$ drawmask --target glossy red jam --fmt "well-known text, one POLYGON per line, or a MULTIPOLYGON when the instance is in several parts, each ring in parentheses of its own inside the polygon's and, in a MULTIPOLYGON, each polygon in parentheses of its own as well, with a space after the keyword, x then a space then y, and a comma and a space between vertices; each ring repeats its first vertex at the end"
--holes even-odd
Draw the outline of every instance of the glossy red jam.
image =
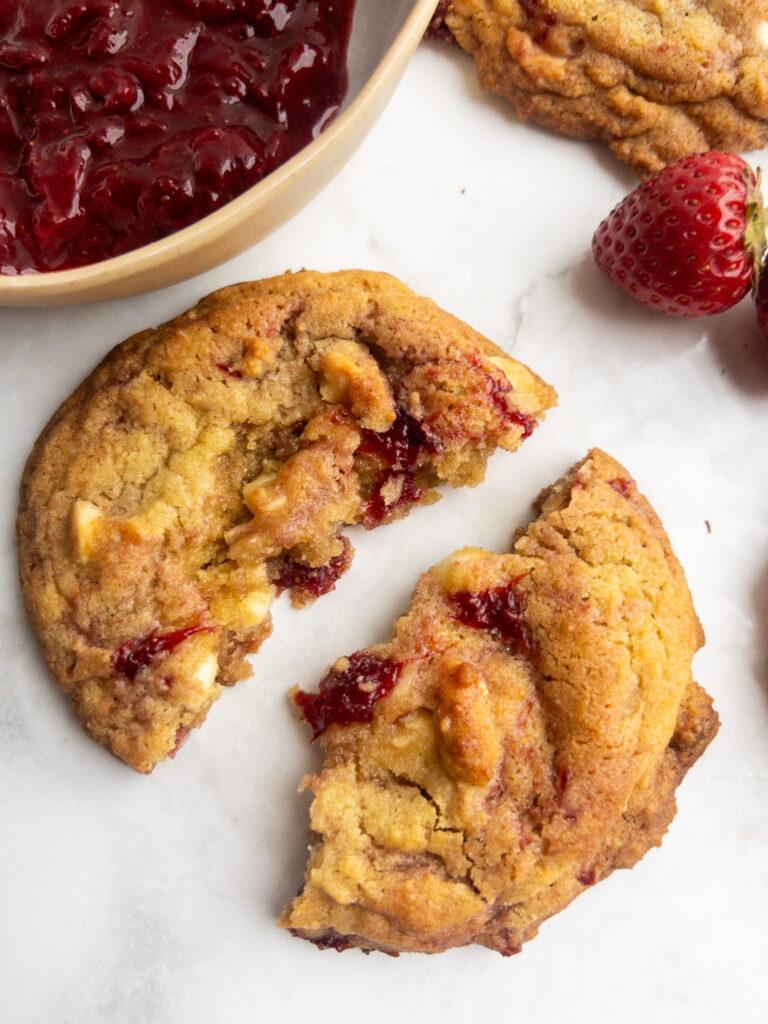
POLYGON ((362 503, 361 522, 366 530, 374 529, 393 513, 419 501, 423 494, 423 489, 416 483, 413 473, 409 471, 398 472, 393 469, 387 469, 382 475, 369 498, 362 503), (385 488, 396 479, 400 488, 398 496, 388 504, 385 498, 385 488))
POLYGON ((165 236, 201 218, 247 189, 310 142, 337 113, 346 90, 346 55, 354 0, 0 0, 0 273, 11 274, 76 267, 119 254, 165 236))
POLYGON ((346 667, 341 670, 332 668, 321 681, 318 694, 299 691, 293 696, 293 701, 301 711, 304 718, 313 729, 313 741, 332 724, 346 725, 355 722, 368 722, 372 720, 376 703, 388 694, 396 684, 402 667, 400 663, 388 658, 380 658, 366 651, 359 651, 349 656, 346 667))
POLYGON ((433 455, 439 451, 438 443, 432 438, 423 424, 402 409, 398 409, 395 421, 388 430, 380 433, 365 429, 357 452, 375 456, 387 467, 377 480, 369 497, 363 503, 361 520, 365 528, 369 530, 378 526, 394 511, 416 502, 422 497, 423 489, 416 483, 414 472, 424 454, 433 455), (396 498, 388 503, 384 493, 394 490, 394 484, 399 485, 399 492, 396 498))
POLYGON ((416 419, 402 410, 398 410, 396 420, 387 431, 380 433, 370 430, 363 430, 363 438, 357 452, 378 456, 388 467, 395 469, 412 468, 416 466, 422 453, 435 454, 438 450, 435 442, 430 438, 423 425, 416 419))
POLYGON ((449 599, 454 609, 454 617, 462 624, 489 632, 493 637, 512 649, 527 655, 531 655, 532 647, 523 616, 523 603, 513 583, 502 585, 480 592, 461 591, 451 595, 449 599))
POLYGON ((169 652, 189 637, 199 632, 210 632, 212 627, 196 625, 162 634, 149 634, 129 641, 115 651, 112 658, 112 667, 116 673, 133 680, 141 670, 147 666, 160 654, 169 652))
POLYGON ((334 557, 324 566, 312 567, 293 561, 285 561, 277 563, 272 581, 280 594, 287 589, 296 591, 300 597, 312 600, 333 590, 337 581, 348 569, 352 560, 352 548, 347 538, 342 537, 343 550, 339 555, 334 557))

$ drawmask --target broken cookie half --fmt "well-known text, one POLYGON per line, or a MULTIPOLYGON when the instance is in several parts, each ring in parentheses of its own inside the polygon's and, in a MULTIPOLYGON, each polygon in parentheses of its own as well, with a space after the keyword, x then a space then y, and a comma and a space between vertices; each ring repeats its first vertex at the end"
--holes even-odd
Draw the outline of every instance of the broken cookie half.
POLYGON ((296 691, 292 698, 326 750, 323 770, 302 780, 314 795, 310 826, 320 836, 311 851, 304 887, 278 923, 322 947, 434 952, 475 942, 509 955, 535 935, 541 922, 617 867, 629 867, 660 841, 675 812, 675 789, 715 733, 718 721, 709 697, 691 678, 691 658, 704 639, 684 577, 658 518, 625 469, 607 455, 595 449, 540 498, 540 515, 518 537, 510 554, 495 554, 471 547, 455 553, 421 577, 407 613, 395 624, 391 640, 337 661, 314 694, 296 691))
POLYGON ((358 522, 370 529, 436 500, 435 485, 473 486, 482 480, 487 459, 497 446, 514 451, 555 401, 555 392, 532 372, 464 324, 386 274, 350 271, 328 274, 303 272, 223 289, 162 327, 141 332, 116 347, 54 416, 35 446, 24 473, 17 527, 21 581, 27 610, 51 669, 88 734, 141 773, 175 752, 226 686, 251 674, 246 658, 270 634, 269 604, 286 589, 297 606, 329 591, 351 562, 351 547, 341 530, 358 522))

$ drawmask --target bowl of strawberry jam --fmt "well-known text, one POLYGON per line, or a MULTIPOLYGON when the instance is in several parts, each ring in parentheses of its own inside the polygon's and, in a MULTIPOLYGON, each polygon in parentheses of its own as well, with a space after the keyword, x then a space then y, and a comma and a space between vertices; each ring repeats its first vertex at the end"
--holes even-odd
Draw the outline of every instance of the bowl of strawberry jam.
POLYGON ((431 16, 435 0, 133 0, 0 0, 0 305, 45 306, 109 299, 149 291, 201 273, 244 251, 284 223, 325 186, 354 151, 385 106, 431 16))

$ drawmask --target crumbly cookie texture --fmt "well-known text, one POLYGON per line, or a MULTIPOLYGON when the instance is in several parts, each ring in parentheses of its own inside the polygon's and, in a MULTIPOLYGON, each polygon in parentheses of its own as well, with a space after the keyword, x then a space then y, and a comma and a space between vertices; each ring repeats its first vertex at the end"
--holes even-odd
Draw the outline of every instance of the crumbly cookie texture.
POLYGON ((330 590, 351 561, 351 546, 341 531, 346 524, 374 527, 436 500, 435 484, 475 485, 482 479, 487 458, 497 446, 514 451, 556 399, 552 388, 475 331, 388 275, 353 271, 330 274, 303 272, 222 289, 166 325, 140 333, 117 346, 54 416, 29 457, 22 484, 17 528, 23 596, 49 665, 88 734, 141 773, 174 752, 225 687, 251 674, 246 658, 270 633, 269 606, 278 592, 288 589, 299 606, 330 590))
POLYGON ((432 34, 449 34, 474 57, 481 86, 513 102, 519 115, 568 135, 607 142, 614 154, 643 176, 684 155, 711 149, 738 151, 762 148, 768 136, 768 0, 453 0, 439 4, 432 34))
POLYGON ((314 695, 296 691, 293 698, 325 748, 324 770, 301 783, 314 794, 310 824, 320 838, 312 848, 303 888, 278 923, 322 947, 431 952, 476 942, 509 955, 535 935, 541 922, 617 867, 629 867, 660 841, 675 812, 675 789, 719 725, 709 697, 692 679, 689 663, 704 639, 684 577, 658 518, 625 469, 602 451, 594 450, 540 498, 540 515, 518 537, 509 555, 468 548, 455 553, 421 577, 407 613, 396 623, 391 640, 338 661, 314 695))

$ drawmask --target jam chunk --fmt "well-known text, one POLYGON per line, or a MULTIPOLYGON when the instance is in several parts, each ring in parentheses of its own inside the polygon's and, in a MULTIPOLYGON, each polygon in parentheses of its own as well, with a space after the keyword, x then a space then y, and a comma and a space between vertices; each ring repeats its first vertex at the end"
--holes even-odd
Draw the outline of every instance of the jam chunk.
POLYGON ((347 537, 342 537, 343 548, 340 554, 332 558, 325 566, 311 567, 295 561, 285 560, 276 562, 273 568, 274 575, 272 581, 279 593, 290 589, 300 601, 311 601, 333 590, 337 581, 348 569, 352 560, 352 549, 347 537))
POLYGON ((363 430, 363 439, 357 450, 361 453, 375 455, 389 467, 397 470, 414 468, 418 463, 422 453, 436 454, 438 450, 436 443, 430 437, 423 424, 402 409, 398 409, 395 421, 387 431, 380 433, 370 430, 363 430))
POLYGON ((425 492, 416 482, 413 473, 408 471, 399 473, 389 468, 380 478, 370 497, 363 504, 361 520, 366 530, 374 529, 395 512, 419 501, 425 492), (390 489, 395 496, 389 495, 390 489))
POLYGON ((523 616, 523 603, 513 581, 476 593, 468 591, 461 591, 450 595, 449 599, 455 619, 466 626, 487 631, 493 637, 511 649, 529 656, 532 652, 532 646, 523 616))
POLYGON ((404 508, 419 501, 425 491, 415 480, 415 471, 424 456, 438 454, 439 447, 422 423, 399 407, 394 424, 387 430, 380 433, 366 429, 356 453, 373 455, 387 466, 377 480, 369 496, 363 503, 362 522, 367 531, 377 527, 396 510, 404 508))
POLYGON ((195 633, 212 631, 212 627, 195 625, 162 634, 150 634, 130 640, 115 651, 112 658, 112 666, 115 672, 132 680, 160 654, 169 652, 195 633))
POLYGON ((300 709, 302 716, 313 729, 313 741, 332 724, 347 725, 354 722, 370 722, 373 718, 375 705, 394 688, 403 666, 393 659, 378 657, 367 651, 359 651, 342 660, 328 672, 321 682, 318 693, 314 694, 299 690, 293 697, 294 704, 300 709))

